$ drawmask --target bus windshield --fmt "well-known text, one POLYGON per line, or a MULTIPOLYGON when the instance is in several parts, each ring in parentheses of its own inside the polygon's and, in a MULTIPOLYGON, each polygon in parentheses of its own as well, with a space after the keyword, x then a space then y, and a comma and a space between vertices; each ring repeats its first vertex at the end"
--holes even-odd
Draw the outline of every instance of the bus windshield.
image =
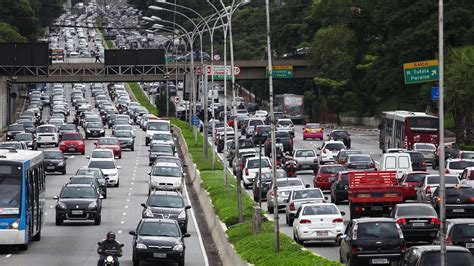
POLYGON ((15 215, 19 214, 20 203, 21 191, 21 175, 13 175, 13 166, 5 166, 1 165, 0 168, 0 215, 15 215))
POLYGON ((439 126, 438 125, 438 118, 428 117, 412 117, 407 119, 411 130, 424 130, 437 131, 439 126))

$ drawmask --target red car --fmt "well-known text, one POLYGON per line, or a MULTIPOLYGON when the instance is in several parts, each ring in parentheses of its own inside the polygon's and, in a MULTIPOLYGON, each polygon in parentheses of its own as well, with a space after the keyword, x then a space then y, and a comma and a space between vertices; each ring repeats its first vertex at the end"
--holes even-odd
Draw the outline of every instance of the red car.
POLYGON ((409 200, 417 200, 417 192, 416 187, 417 189, 419 182, 430 172, 420 171, 411 171, 413 172, 408 172, 404 174, 401 178, 399 182, 403 189, 403 195, 404 201, 409 200))
POLYGON ((119 141, 116 137, 102 137, 100 138, 99 138, 97 143, 94 144, 96 144, 96 148, 105 149, 109 149, 113 151, 115 157, 120 159, 122 154, 122 152, 119 141))
POLYGON ((320 165, 316 175, 313 181, 314 185, 314 187, 318 187, 322 190, 329 190, 331 186, 332 182, 336 176, 338 172, 343 171, 344 171, 344 167, 342 165, 338 164, 334 164, 330 165, 320 165))
POLYGON ((70 152, 78 152, 82 154, 85 154, 85 145, 83 137, 81 133, 77 132, 64 132, 61 137, 59 144, 59 148, 63 153, 70 152))

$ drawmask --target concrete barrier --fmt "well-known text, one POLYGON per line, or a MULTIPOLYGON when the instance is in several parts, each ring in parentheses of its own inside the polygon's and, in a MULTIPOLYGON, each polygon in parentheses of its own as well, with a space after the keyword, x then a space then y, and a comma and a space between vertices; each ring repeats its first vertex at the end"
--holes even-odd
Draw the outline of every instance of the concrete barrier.
POLYGON ((225 265, 234 265, 232 266, 249 265, 244 262, 236 252, 228 240, 225 232, 227 229, 216 214, 211 200, 208 195, 208 193, 202 185, 202 182, 199 171, 193 161, 188 151, 188 147, 179 127, 173 127, 173 133, 178 141, 178 147, 183 157, 183 162, 187 167, 187 171, 188 175, 186 176, 187 182, 191 184, 195 192, 205 217, 208 229, 211 233, 212 238, 219 252, 219 256, 224 266, 225 265))

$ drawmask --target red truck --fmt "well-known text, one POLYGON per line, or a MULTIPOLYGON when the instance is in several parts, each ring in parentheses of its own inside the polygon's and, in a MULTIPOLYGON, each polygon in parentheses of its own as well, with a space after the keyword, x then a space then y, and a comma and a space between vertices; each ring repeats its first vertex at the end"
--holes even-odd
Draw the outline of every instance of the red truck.
POLYGON ((403 187, 397 183, 397 173, 394 171, 382 171, 360 172, 353 171, 349 173, 349 180, 348 196, 350 211, 350 220, 365 216, 374 217, 389 215, 394 206, 399 203, 403 203, 403 187))

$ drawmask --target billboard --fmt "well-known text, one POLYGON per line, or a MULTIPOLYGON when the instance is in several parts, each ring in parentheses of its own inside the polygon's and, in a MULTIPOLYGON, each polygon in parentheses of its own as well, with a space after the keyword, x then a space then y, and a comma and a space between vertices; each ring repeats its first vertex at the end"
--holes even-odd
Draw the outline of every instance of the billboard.
POLYGON ((49 50, 48 43, 43 42, 41 43, 0 43, 0 66, 49 66, 49 50))

